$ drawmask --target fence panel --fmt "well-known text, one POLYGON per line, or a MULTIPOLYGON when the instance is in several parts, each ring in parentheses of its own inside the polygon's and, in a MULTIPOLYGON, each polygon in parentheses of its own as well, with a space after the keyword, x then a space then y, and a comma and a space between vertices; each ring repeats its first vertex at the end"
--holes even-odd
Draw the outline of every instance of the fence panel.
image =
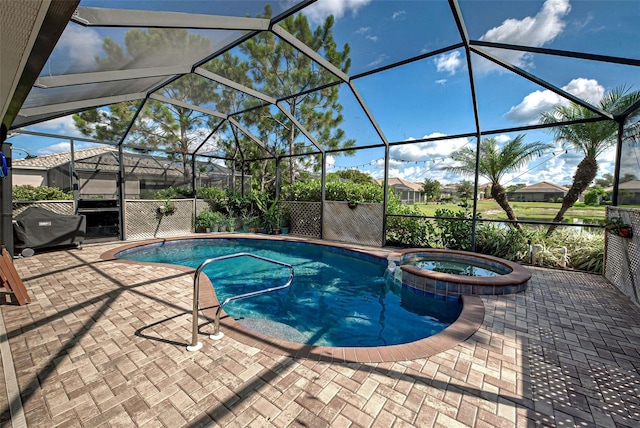
POLYGON ((616 217, 622 218, 625 223, 631 225, 634 233, 632 238, 621 237, 610 233, 606 233, 605 244, 605 277, 626 295, 635 303, 640 306, 640 276, 638 267, 640 266, 640 210, 616 207, 607 207, 607 218, 616 217))

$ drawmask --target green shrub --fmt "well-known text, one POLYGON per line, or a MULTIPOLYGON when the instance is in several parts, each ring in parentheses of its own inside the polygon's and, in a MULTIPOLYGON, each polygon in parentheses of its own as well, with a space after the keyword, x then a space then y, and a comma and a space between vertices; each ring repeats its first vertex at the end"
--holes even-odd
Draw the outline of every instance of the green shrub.
POLYGON ((554 267, 562 266, 563 262, 562 257, 562 247, 567 247, 567 254, 565 262, 568 268, 583 270, 596 273, 602 273, 604 266, 604 232, 597 232, 593 233, 586 231, 576 232, 569 230, 556 230, 551 236, 547 237, 545 233, 541 231, 531 235, 532 243, 543 245, 543 252, 538 256, 539 264, 543 266, 554 267))
POLYGON ((286 201, 313 202, 317 202, 321 201, 321 181, 316 179, 316 180, 298 181, 281 189, 280 199, 286 201))
POLYGON ((326 182, 326 200, 333 201, 366 202, 373 203, 382 203, 384 199, 383 187, 377 184, 358 184, 348 181, 344 182, 336 181, 326 182))
POLYGON ((437 227, 436 234, 438 238, 436 245, 442 247, 454 250, 471 250, 472 225, 471 218, 471 212, 467 210, 454 211, 449 209, 438 209, 435 213, 436 218, 435 221, 437 227))
MULTIPOLYGON (((349 181, 327 181, 325 188, 325 198, 329 201, 339 201, 362 202, 382 203, 384 198, 383 187, 375 183, 359 184, 349 181)), ((321 199, 321 180, 317 179, 303 182, 298 181, 291 185, 284 187, 281 192, 281 200, 291 201, 314 202, 319 202, 321 199)))
POLYGON ((191 198, 193 193, 190 188, 178 188, 168 187, 170 188, 157 190, 154 194, 154 199, 164 200, 169 199, 191 198))
POLYGON ((508 227, 501 226, 495 223, 478 223, 476 230, 476 252, 494 256, 514 261, 527 261, 528 250, 527 241, 527 235, 514 227, 508 227))
POLYGON ((58 188, 44 186, 36 187, 29 185, 21 185, 19 186, 13 186, 12 191, 12 199, 15 201, 28 201, 51 200, 73 200, 73 192, 65 192, 58 188))
POLYGON ((387 245, 391 245, 403 247, 431 247, 430 241, 435 234, 433 226, 429 220, 425 218, 418 207, 400 204, 396 197, 390 194, 388 206, 388 214, 401 215, 406 217, 387 216, 386 239, 387 245))

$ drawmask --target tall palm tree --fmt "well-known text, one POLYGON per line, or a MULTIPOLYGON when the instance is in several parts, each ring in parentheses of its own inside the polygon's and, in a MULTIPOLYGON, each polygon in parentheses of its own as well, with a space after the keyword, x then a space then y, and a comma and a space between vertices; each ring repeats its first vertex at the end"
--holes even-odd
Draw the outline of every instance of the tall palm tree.
MULTIPOLYGON (((501 148, 495 138, 487 138, 482 140, 479 147, 480 155, 478 174, 491 182, 491 195, 504 211, 515 227, 521 230, 521 226, 517 222, 517 218, 508 201, 505 189, 500 183, 506 173, 517 171, 535 157, 552 146, 539 142, 527 143, 523 142, 525 135, 521 134, 506 143, 501 148)), ((458 164, 457 166, 445 167, 446 170, 468 176, 475 175, 476 153, 472 147, 464 147, 452 153, 452 157, 458 164)))
MULTIPOLYGON (((554 223, 562 222, 565 212, 573 206, 580 196, 595 178, 598 169, 597 157, 617 143, 617 136, 618 124, 615 120, 564 125, 560 125, 552 129, 555 139, 561 142, 565 148, 570 148, 583 154, 583 158, 577 166, 571 187, 563 199, 561 207, 554 219, 554 223)), ((596 113, 574 102, 566 106, 556 106, 552 112, 542 112, 540 123, 545 124, 560 124, 564 122, 596 118, 601 117, 596 113)), ((615 115, 621 113, 640 100, 640 91, 629 92, 623 85, 610 91, 605 94, 599 104, 601 110, 615 115)), ((548 236, 558 227, 552 224, 547 231, 548 236)))

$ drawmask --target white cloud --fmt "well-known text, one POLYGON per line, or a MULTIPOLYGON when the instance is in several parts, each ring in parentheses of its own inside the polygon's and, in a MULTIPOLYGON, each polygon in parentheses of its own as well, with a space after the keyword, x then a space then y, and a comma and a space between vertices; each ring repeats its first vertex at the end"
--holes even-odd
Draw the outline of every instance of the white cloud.
POLYGON ((572 177, 575 171, 576 162, 572 162, 563 154, 559 154, 551 158, 546 162, 542 163, 539 167, 530 166, 531 170, 522 171, 505 175, 502 185, 508 185, 520 183, 532 184, 543 181, 547 181, 562 185, 572 182, 572 177))
POLYGON ((85 137, 76 129, 71 115, 43 122, 28 128, 29 129, 47 133, 56 134, 62 137, 85 137))
MULTIPOLYGON (((43 147, 36 150, 37 155, 46 155, 60 153, 68 152, 72 149, 69 141, 60 141, 60 142, 43 147)), ((79 150, 91 148, 101 146, 98 144, 74 142, 74 150, 79 150)))
POLYGON ((47 146, 41 148, 36 151, 40 155, 45 155, 57 153, 70 152, 70 141, 61 142, 47 146))
POLYGON ((353 16, 357 15, 359 9, 369 4, 372 0, 319 0, 303 10, 303 12, 307 17, 311 23, 319 24, 323 22, 329 15, 333 15, 336 20, 340 19, 346 14, 350 12, 353 16))
POLYGON ((385 54, 380 54, 376 59, 367 64, 368 67, 373 67, 378 65, 382 63, 386 59, 389 57, 385 54))
POLYGON ((370 31, 371 29, 371 27, 361 27, 353 33, 358 34, 364 34, 370 31))
MULTIPOLYGON (((554 106, 568 104, 567 100, 548 90, 540 90, 531 93, 524 97, 521 103, 515 106, 511 107, 504 117, 509 120, 522 123, 533 124, 538 122, 541 112, 552 110, 554 106)), ((577 78, 572 80, 561 89, 580 98, 596 104, 602 99, 605 91, 604 87, 598 83, 595 79, 577 78)))
MULTIPOLYGON (((57 74, 71 71, 75 73, 85 71, 95 70, 96 66, 95 57, 102 53, 102 38, 95 30, 88 28, 70 24, 65 30, 60 39, 56 47, 58 49, 64 49, 67 53, 65 56, 65 65, 58 62, 50 64, 57 74), (71 65, 73 65, 73 70, 69 70, 71 65)), ((48 61, 56 61, 54 58, 48 61)), ((47 66, 44 67, 46 72, 47 66)))
MULTIPOLYGON (((206 128, 197 128, 187 134, 187 136, 189 139, 188 147, 189 151, 193 151, 199 147, 210 133, 210 129, 206 128)), ((214 135, 208 139, 200 149, 198 153, 215 153, 219 151, 220 147, 219 142, 221 139, 220 135, 214 135)))
POLYGON ((366 39, 376 42, 378 40, 378 36, 369 36, 369 35, 365 37, 366 39))
POLYGON ((450 75, 454 75, 458 69, 462 67, 463 62, 460 58, 460 51, 455 51, 448 53, 437 56, 434 60, 436 67, 438 72, 445 72, 450 75))
POLYGON ((397 11, 392 14, 392 19, 394 20, 399 18, 406 14, 406 11, 404 10, 399 10, 401 11, 397 11))
MULTIPOLYGON (((552 41, 561 34, 567 24, 562 19, 572 10, 568 0, 546 0, 541 9, 535 16, 521 19, 506 19, 501 25, 488 30, 479 40, 537 47, 541 47, 552 41)), ((505 60, 521 68, 531 66, 531 56, 522 52, 501 50, 498 55, 495 50, 489 50, 505 60)), ((499 67, 488 61, 479 61, 476 70, 481 73, 500 69, 499 67)))
POLYGON ((511 139, 512 138, 507 135, 501 134, 503 135, 500 135, 493 137, 499 144, 501 144, 511 140, 511 139))
POLYGON ((335 166, 336 161, 335 156, 331 155, 332 154, 327 154, 326 159, 326 164, 328 168, 331 167, 335 166))
MULTIPOLYGON (((420 161, 437 159, 446 157, 452 152, 467 144, 469 140, 462 138, 456 138, 458 139, 443 140, 417 143, 413 143, 394 146, 390 149, 390 157, 394 159, 398 159, 406 161, 420 161)), ((422 138, 435 138, 445 136, 445 134, 437 133, 433 133, 422 138)), ((412 141, 413 137, 407 140, 412 141)))
POLYGON ((606 89, 594 79, 577 78, 572 80, 565 86, 562 89, 580 98, 593 104, 598 104, 603 97, 606 89))
POLYGON ((439 79, 434 82, 439 85, 443 85, 447 83, 448 80, 446 79, 439 79))

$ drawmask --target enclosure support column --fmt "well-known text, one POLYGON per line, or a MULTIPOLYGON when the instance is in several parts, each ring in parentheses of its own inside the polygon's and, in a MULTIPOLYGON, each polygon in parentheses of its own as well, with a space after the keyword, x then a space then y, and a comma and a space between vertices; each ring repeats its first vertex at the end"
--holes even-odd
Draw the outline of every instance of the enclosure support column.
POLYGON ((241 196, 244 197, 245 183, 245 163, 243 159, 241 162, 241 196))
MULTIPOLYGON (((196 158, 195 154, 192 154, 191 157, 192 178, 192 195, 195 199, 196 197, 196 187, 197 183, 196 174, 196 158)), ((199 176, 201 174, 199 170, 198 172, 199 176)))
POLYGON ((323 222, 324 204, 326 196, 326 154, 323 152, 321 155, 321 196, 320 227, 320 238, 322 239, 324 238, 323 233, 323 222))
POLYGON ((388 191, 389 159, 390 153, 388 145, 385 145, 384 175, 383 182, 383 204, 382 227, 382 232, 381 230, 382 238, 381 240, 383 248, 386 244, 386 234, 387 220, 388 196, 388 191))
POLYGON ((124 181, 125 179, 124 156, 123 149, 121 143, 118 146, 118 155, 119 163, 118 178, 117 187, 118 191, 119 219, 119 236, 120 240, 126 240, 125 227, 125 223, 124 218, 125 214, 124 210, 125 204, 124 202, 125 198, 125 185, 124 181))
POLYGON ((236 178, 236 173, 235 158, 234 161, 232 162, 231 179, 230 188, 235 194, 236 190, 236 183, 235 176, 236 178))
POLYGON ((281 176, 280 165, 281 161, 281 157, 279 156, 277 157, 276 158, 276 163, 275 167, 276 169, 275 190, 275 199, 279 201, 280 192, 281 176))
POLYGON ((617 207, 618 203, 618 198, 619 184, 621 164, 622 146, 623 135, 624 129, 624 121, 620 121, 618 124, 618 130, 616 150, 616 158, 614 168, 614 176, 612 198, 612 205, 617 207))
POLYGON ((70 186, 72 190, 73 194, 74 206, 74 214, 78 213, 79 190, 78 179, 75 170, 75 151, 74 140, 70 138, 70 164, 69 168, 70 180, 70 186))
POLYGON ((475 251, 475 245, 477 218, 477 203, 479 172, 479 158, 480 144, 482 135, 481 131, 479 111, 473 71, 470 45, 469 38, 466 27, 463 20, 461 11, 458 3, 449 1, 453 15, 464 45, 465 50, 466 62, 468 70, 469 84, 473 106, 474 116, 474 120, 476 128, 476 137, 477 141, 476 148, 476 155, 473 198, 474 196, 472 215, 471 246, 471 251, 475 251))
POLYGON ((12 159, 11 144, 4 142, 6 135, 6 128, 2 124, 2 140, 1 151, 5 154, 8 167, 9 167, 9 174, 0 180, 0 211, 1 215, 0 224, 0 242, 6 246, 8 252, 13 256, 14 254, 13 228, 12 219, 12 178, 11 165, 12 159))

